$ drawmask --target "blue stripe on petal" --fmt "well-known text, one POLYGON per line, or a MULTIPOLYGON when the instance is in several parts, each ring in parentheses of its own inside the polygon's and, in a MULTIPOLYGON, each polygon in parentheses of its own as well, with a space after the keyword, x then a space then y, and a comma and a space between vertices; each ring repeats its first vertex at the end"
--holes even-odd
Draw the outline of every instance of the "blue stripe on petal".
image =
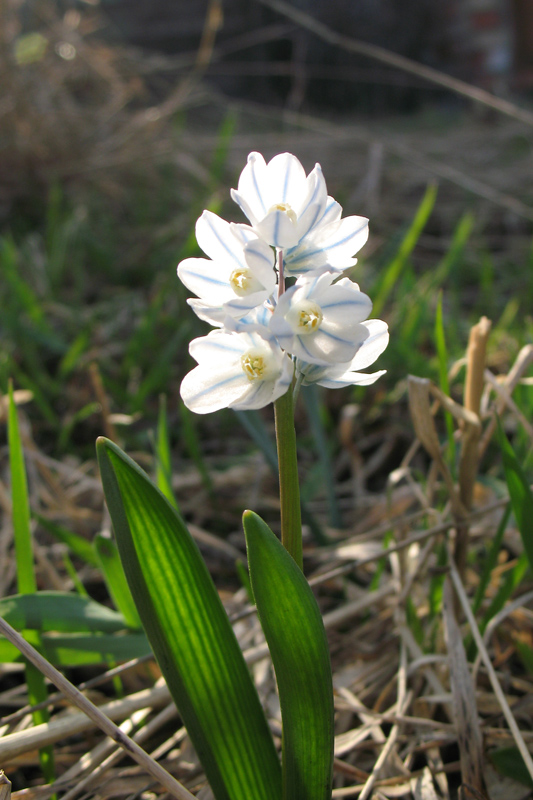
POLYGON ((255 165, 255 158, 250 162, 251 166, 252 182, 258 199, 261 205, 263 212, 266 213, 266 209, 265 205, 257 180, 254 167, 255 165))
POLYGON ((322 310, 334 308, 338 308, 352 306, 361 306, 368 305, 369 309, 372 307, 366 295, 364 295, 365 299, 358 300, 352 299, 337 301, 339 302, 319 303, 322 310))
POLYGON ((202 273, 199 273, 192 271, 187 272, 189 273, 185 272, 184 276, 186 280, 190 276, 199 280, 207 283, 213 285, 228 287, 228 282, 211 277, 209 277, 202 273))
POLYGON ((333 340, 344 344, 351 345, 353 344, 355 347, 355 343, 350 339, 346 339, 339 336, 335 335, 328 331, 323 328, 320 329, 322 335, 327 337, 333 340))
POLYGON ((189 398, 189 402, 193 402, 206 395, 223 387, 242 379, 242 374, 236 374, 206 388, 200 392, 189 398))
POLYGON ((282 201, 286 203, 286 199, 289 185, 289 179, 291 168, 292 163, 292 159, 288 158, 288 167, 286 172, 285 177, 282 194, 282 201))
MULTIPOLYGON (((303 208, 299 215, 301 218, 305 213, 311 204, 314 202, 318 195, 320 190, 320 182, 318 178, 317 178, 313 192, 309 200, 304 209, 303 208)), ((312 225, 310 225, 309 229, 310 231, 317 220, 316 216, 312 225)), ((320 205, 318 210, 320 211, 320 205)), ((317 214, 318 217, 318 211, 317 214)))
POLYGON ((210 217, 206 215, 204 218, 206 223, 217 240, 222 247, 231 257, 239 266, 243 266, 243 263, 233 251, 229 247, 223 239, 222 239, 210 220, 210 217))

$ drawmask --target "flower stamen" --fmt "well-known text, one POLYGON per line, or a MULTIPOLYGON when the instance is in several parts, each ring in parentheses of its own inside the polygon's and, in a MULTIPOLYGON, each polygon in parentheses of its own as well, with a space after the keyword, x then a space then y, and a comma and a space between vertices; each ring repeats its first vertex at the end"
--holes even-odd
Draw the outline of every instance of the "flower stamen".
POLYGON ((240 297, 246 296, 260 289, 261 287, 258 281, 248 268, 244 267, 239 267, 232 272, 229 281, 230 284, 235 293, 240 297))
POLYGON ((244 372, 249 381, 260 381, 268 379, 272 372, 270 360, 267 355, 257 351, 249 350, 241 356, 241 365, 244 372))
POLYGON ((295 212, 288 203, 277 203, 272 205, 268 212, 269 213, 279 210, 285 213, 291 222, 295 225, 297 224, 297 216, 295 212))
POLYGON ((302 301, 294 306, 289 313, 289 320, 294 331, 298 335, 305 335, 314 333, 318 330, 323 320, 323 313, 319 305, 311 301, 302 301))

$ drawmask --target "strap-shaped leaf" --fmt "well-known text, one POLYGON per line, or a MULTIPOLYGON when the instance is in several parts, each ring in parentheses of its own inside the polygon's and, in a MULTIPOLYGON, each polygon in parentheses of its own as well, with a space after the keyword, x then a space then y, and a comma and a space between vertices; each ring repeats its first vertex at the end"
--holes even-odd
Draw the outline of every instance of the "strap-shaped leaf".
POLYGON ((112 632, 126 629, 127 624, 125 618, 120 614, 104 606, 89 598, 66 592, 50 591, 42 591, 29 594, 15 595, 0 600, 0 615, 10 624, 18 630, 31 629, 42 631, 73 632, 112 632))
MULTIPOLYGON (((64 667, 110 664, 110 662, 122 662, 150 655, 152 651, 144 632, 115 634, 89 634, 79 633, 69 634, 41 634, 41 647, 42 655, 55 666, 64 667)), ((12 663, 24 660, 19 650, 4 637, 0 637, 0 663, 12 663)))
POLYGON ((100 438, 96 444, 105 494, 126 576, 143 624, 170 690, 193 742, 217 800, 281 800, 281 769, 270 732, 254 686, 225 611, 197 547, 178 513, 138 466, 108 439, 100 438))
POLYGON ((320 611, 310 587, 298 566, 263 520, 253 512, 247 511, 243 517, 252 587, 261 622, 275 668, 280 700, 283 726, 283 744, 282 775, 284 800, 330 800, 333 758, 333 698, 332 677, 328 644, 320 611))
POLYGON ((116 544, 113 540, 98 533, 93 542, 95 551, 98 557, 108 590, 115 606, 123 615, 129 627, 134 628, 140 628, 141 624, 134 601, 128 586, 116 544))

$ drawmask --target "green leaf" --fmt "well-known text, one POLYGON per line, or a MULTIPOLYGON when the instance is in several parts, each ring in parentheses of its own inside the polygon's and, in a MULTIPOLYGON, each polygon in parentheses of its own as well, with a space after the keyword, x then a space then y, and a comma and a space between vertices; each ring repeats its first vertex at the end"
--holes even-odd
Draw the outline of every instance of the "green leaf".
POLYGON ((168 425, 166 407, 166 395, 160 395, 159 402, 159 411, 155 444, 156 466, 156 483, 158 487, 171 504, 178 508, 178 504, 173 491, 171 483, 172 468, 168 429, 168 425))
MULTIPOLYGON (((439 377, 440 387, 442 391, 446 396, 450 396, 450 389, 448 377, 448 355, 446 345, 443 319, 442 304, 442 291, 439 291, 435 322, 435 341, 438 357, 439 377)), ((448 441, 448 459, 452 474, 455 474, 455 455, 454 424, 452 415, 446 409, 444 412, 448 441)))
POLYGON ((397 281, 427 222, 432 211, 437 196, 437 187, 435 183, 430 183, 427 187, 425 194, 409 228, 403 239, 396 255, 380 278, 373 305, 373 316, 378 317, 397 281))
POLYGON ((511 506, 509 503, 506 507, 501 519, 495 536, 492 542, 482 570, 478 585, 472 603, 472 609, 475 614, 478 611, 481 605, 488 587, 490 583, 492 572, 497 565, 499 555, 505 532, 511 511, 511 506))
POLYGON ((328 439, 321 413, 320 397, 317 385, 312 385, 304 387, 301 394, 305 405, 314 442, 316 455, 321 474, 321 479, 327 499, 330 525, 338 529, 342 527, 342 518, 337 499, 335 473, 329 451, 328 444, 328 439))
POLYGON ((89 598, 68 592, 50 591, 43 591, 11 596, 0 600, 0 615, 10 624, 18 630, 31 629, 43 631, 74 632, 112 632, 126 629, 126 622, 123 616, 89 598))
POLYGON ((34 512, 33 516, 45 530, 57 539, 67 545, 73 553, 87 563, 98 568, 100 564, 98 557, 93 548, 92 544, 83 537, 63 527, 56 524, 34 512))
POLYGON ((499 431, 505 476, 511 501, 512 508, 521 536, 524 548, 530 566, 533 570, 533 495, 526 477, 500 424, 499 431))
POLYGON ((328 644, 320 611, 310 587, 298 566, 263 520, 253 512, 246 511, 243 518, 252 586, 262 626, 271 654, 278 684, 283 724, 283 763, 282 772, 284 800, 331 800, 334 731, 333 726, 333 690, 328 644))
MULTIPOLYGON (((12 513, 16 560, 17 582, 18 592, 30 594, 36 592, 36 582, 33 564, 33 549, 30 522, 30 512, 26 473, 22 443, 20 435, 17 410, 14 400, 12 381, 9 386, 8 436, 12 497, 12 513)), ((25 671, 29 705, 38 705, 49 697, 43 674, 32 664, 26 661, 25 671)), ((53 750, 50 745, 39 750, 40 764, 47 782, 52 783, 55 779, 55 772, 53 750)), ((33 712, 32 717, 34 724, 46 723, 49 719, 48 708, 42 708, 33 712)), ((40 636, 35 633, 31 636, 31 644, 40 650, 40 636)), ((20 629, 30 641, 30 638, 22 625, 20 629)))
POLYGON ((132 628, 141 628, 141 622, 124 573, 117 547, 112 540, 99 534, 95 537, 94 545, 108 590, 115 606, 121 613, 126 621, 128 626, 132 628))
POLYGON ((225 611, 197 547, 178 513, 137 465, 113 443, 101 436, 96 445, 106 499, 112 518, 119 550, 128 582, 153 650, 200 759, 217 800, 281 800, 281 770, 271 735, 254 686, 225 611))
POLYGON ((513 746, 498 748, 497 750, 489 751, 489 757, 498 772, 519 782, 528 787, 533 788, 533 781, 521 754, 517 748, 513 746))
POLYGON ((33 549, 30 525, 30 514, 26 474, 22 444, 19 430, 17 409, 14 401, 12 384, 10 381, 9 393, 8 435, 12 497, 12 509, 17 575, 17 586, 19 592, 34 592, 36 588, 36 583, 33 564, 33 549))
MULTIPOLYGON (((148 655, 152 652, 148 641, 144 633, 118 634, 42 634, 40 644, 40 651, 45 658, 57 667, 67 667, 89 665, 115 664, 148 655)), ((0 636, 0 663, 13 663, 23 661, 22 657, 18 649, 7 640, 0 636)))

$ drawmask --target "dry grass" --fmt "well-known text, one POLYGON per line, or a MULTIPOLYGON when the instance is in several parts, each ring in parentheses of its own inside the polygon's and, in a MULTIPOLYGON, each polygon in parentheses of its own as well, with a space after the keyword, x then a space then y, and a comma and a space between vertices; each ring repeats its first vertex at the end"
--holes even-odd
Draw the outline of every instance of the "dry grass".
MULTIPOLYGON (((438 541, 454 541, 458 528, 452 504, 442 508, 444 462, 433 452, 422 480, 416 464, 421 445, 427 448, 434 415, 446 400, 436 391, 437 404, 415 405, 420 440, 414 440, 400 468, 389 476, 387 493, 370 494, 357 466, 349 482, 338 486, 349 522, 345 531, 328 530, 337 543, 319 550, 307 539, 306 571, 321 603, 331 646, 334 671, 336 725, 334 797, 399 797, 423 799, 454 797, 461 783, 464 797, 526 798, 530 791, 517 782, 497 775, 486 754, 495 747, 517 744, 527 756, 533 740, 533 726, 528 699, 533 691, 533 679, 517 666, 516 641, 531 642, 531 587, 521 584, 520 593, 480 638, 466 597, 474 591, 479 577, 467 563, 462 580, 454 567, 445 582, 443 617, 429 623, 430 584, 440 572, 436 559, 438 541), (480 655, 473 671, 468 664, 462 642, 469 630, 475 635, 480 655), (406 607, 413 603, 427 647, 418 642, 406 607), (371 585, 379 563, 384 569, 378 586, 371 585), (383 546, 384 532, 389 532, 389 545, 383 546)), ((51 696, 52 721, 34 732, 19 669, 3 664, 2 706, 13 711, 3 719, 0 760, 16 788, 14 798, 48 798, 57 788, 64 798, 161 796, 161 790, 140 767, 129 765, 123 749, 94 730, 82 714, 66 711, 61 694, 51 696), (37 747, 55 741, 58 786, 39 786, 37 747)), ((130 663, 110 672, 103 668, 84 691, 98 704, 109 694, 111 676, 120 673, 126 696, 103 708, 174 776, 200 797, 208 797, 202 771, 154 663, 130 663)), ((230 470, 215 473, 215 497, 224 497, 228 522, 233 515, 233 533, 226 542, 207 533, 220 512, 217 502, 207 498, 202 480, 190 467, 174 473, 173 484, 217 583, 228 586, 228 565, 244 550, 237 509, 262 497, 261 507, 276 511, 275 488, 257 453, 230 470)), ((32 440, 29 421, 23 426, 34 509, 81 532, 107 527, 102 492, 93 463, 60 462, 43 454, 32 440)), ((261 630, 243 589, 221 590, 278 742, 280 717, 274 678, 261 630)), ((474 509, 460 518, 469 528, 470 550, 477 550, 492 537, 507 499, 497 497, 474 481, 474 509)), ((492 426, 493 410, 502 408, 521 425, 510 396, 532 362, 533 347, 522 351, 509 377, 498 378, 499 392, 494 392, 493 378, 485 381, 480 410, 483 429, 492 426)), ((73 589, 62 562, 62 546, 50 542, 37 530, 36 552, 39 588, 73 589)), ((2 554, 1 594, 13 592, 13 566, 8 491, 5 479, 0 484, 0 499, 5 511, 0 543, 2 554)), ((488 594, 493 595, 499 575, 511 566, 520 550, 518 533, 508 528, 505 546, 488 594)), ((79 575, 98 593, 99 576, 82 566, 79 575)), ((351 440, 346 428, 342 433, 345 449, 351 440)), ((350 456, 350 450, 342 449, 339 462, 350 456)), ((147 468, 151 459, 137 454, 147 468)), ((1 472, 6 475, 5 451, 1 472)), ((313 508, 320 515, 321 500, 313 508)))

